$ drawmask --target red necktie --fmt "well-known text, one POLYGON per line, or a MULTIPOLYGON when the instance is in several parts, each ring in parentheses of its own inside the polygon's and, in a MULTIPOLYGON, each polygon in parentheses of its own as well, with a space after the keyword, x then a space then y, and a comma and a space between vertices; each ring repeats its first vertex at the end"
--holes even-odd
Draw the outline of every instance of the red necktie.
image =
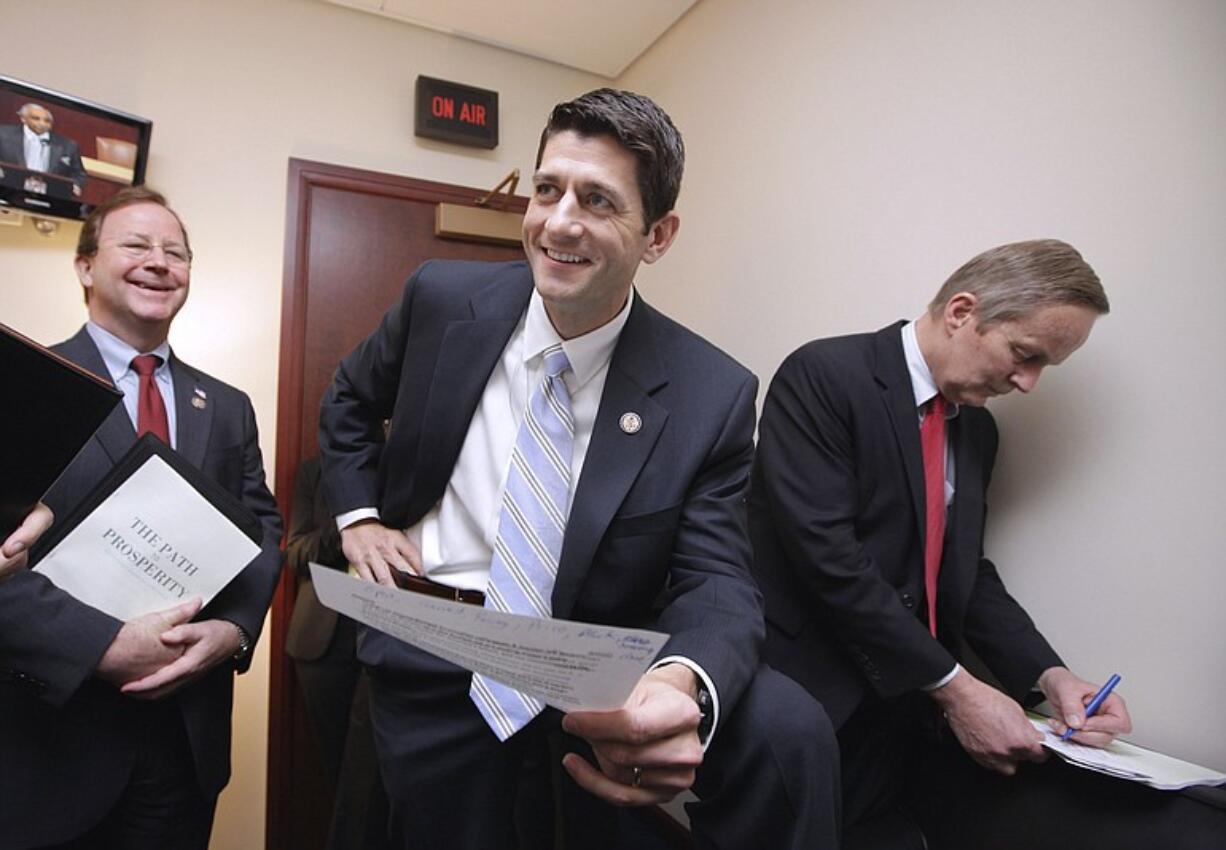
POLYGON ((137 407, 137 437, 148 432, 154 434, 169 446, 170 442, 168 419, 164 401, 154 378, 154 373, 162 361, 160 357, 150 354, 144 354, 133 358, 131 365, 140 377, 138 406, 137 407))
POLYGON ((939 393, 930 403, 920 427, 925 483, 926 531, 924 559, 925 565, 925 588, 929 628, 933 636, 936 637, 936 602, 937 582, 941 563, 946 514, 945 493, 945 463, 944 459, 946 422, 946 401, 939 393))

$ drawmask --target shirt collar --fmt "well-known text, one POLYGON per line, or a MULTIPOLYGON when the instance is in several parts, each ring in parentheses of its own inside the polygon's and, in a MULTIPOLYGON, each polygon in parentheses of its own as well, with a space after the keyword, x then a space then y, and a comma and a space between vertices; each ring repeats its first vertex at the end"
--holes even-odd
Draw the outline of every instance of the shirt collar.
POLYGON ((602 326, 583 335, 567 340, 562 340, 552 325, 540 295, 535 289, 531 295, 528 307, 524 335, 523 358, 525 363, 540 355, 547 349, 560 343, 570 363, 574 379, 573 389, 577 389, 583 386, 609 363, 618 340, 627 320, 635 296, 632 288, 625 305, 615 317, 602 326))
POLYGON ((170 350, 168 341, 164 341, 150 352, 140 352, 123 340, 91 321, 86 321, 86 330, 98 349, 113 383, 118 384, 119 380, 129 371, 132 359, 141 353, 150 353, 161 357, 162 362, 157 371, 168 368, 170 350))
POLYGON ((35 134, 27 125, 22 125, 26 138, 38 140, 45 140, 49 141, 50 131, 47 131, 42 134, 35 134))
POLYGON ((938 388, 920 349, 916 335, 915 322, 911 321, 904 325, 901 332, 903 348, 915 400, 916 407, 920 408, 938 394, 938 388))

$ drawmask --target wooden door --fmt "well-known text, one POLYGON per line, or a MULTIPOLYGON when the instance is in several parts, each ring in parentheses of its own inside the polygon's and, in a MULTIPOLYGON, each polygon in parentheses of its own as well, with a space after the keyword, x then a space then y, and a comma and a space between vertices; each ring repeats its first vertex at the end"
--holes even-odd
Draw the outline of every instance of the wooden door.
MULTIPOLYGON (((502 260, 523 258, 522 249, 441 239, 434 235, 435 207, 440 201, 474 206, 482 190, 293 159, 289 163, 285 264, 281 329, 275 483, 279 506, 288 520, 298 463, 317 452, 318 404, 339 361, 373 330, 388 307, 400 296, 405 280, 420 263, 431 258, 502 260)), ((269 746, 266 846, 271 850, 310 850, 324 846, 331 812, 331 789, 327 788, 292 665, 284 651, 285 633, 294 604, 295 576, 286 570, 272 605, 269 746)), ((528 200, 517 196, 505 208, 522 214, 528 200)))

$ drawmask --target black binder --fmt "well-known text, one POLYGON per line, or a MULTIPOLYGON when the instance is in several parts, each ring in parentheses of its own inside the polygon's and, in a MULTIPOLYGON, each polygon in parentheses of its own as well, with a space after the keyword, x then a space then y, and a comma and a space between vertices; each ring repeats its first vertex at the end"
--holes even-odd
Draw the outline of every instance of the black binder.
POLYGON ((31 560, 31 567, 45 554, 51 552, 59 542, 73 530, 149 459, 155 455, 163 460, 217 510, 255 544, 260 545, 263 539, 263 529, 260 519, 246 505, 156 437, 147 433, 137 440, 134 444, 95 487, 62 518, 57 517, 55 525, 38 542, 31 560))
POLYGON ((107 382, 0 323, 0 384, 7 396, 0 419, 0 540, 6 539, 50 487, 119 402, 123 394, 107 382))

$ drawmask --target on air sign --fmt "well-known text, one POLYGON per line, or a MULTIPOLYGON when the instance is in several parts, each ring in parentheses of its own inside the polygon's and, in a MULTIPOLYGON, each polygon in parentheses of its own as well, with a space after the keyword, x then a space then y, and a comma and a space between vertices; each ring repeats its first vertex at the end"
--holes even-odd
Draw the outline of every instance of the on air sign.
POLYGON ((498 92, 419 75, 416 84, 415 135, 470 146, 491 149, 498 145, 498 92))

